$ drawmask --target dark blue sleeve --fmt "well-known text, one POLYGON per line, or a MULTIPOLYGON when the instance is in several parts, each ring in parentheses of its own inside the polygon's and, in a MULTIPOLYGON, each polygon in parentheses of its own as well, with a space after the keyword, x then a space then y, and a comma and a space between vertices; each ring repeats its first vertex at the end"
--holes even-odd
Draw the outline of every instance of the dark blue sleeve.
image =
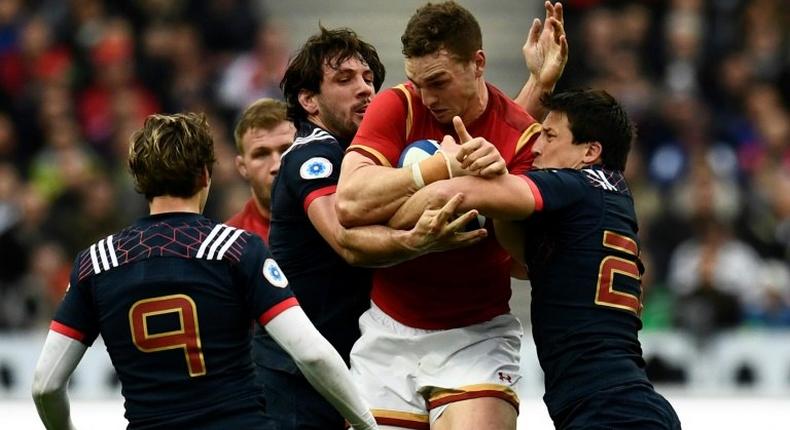
POLYGON ((562 209, 572 205, 582 200, 589 189, 578 170, 572 169, 547 169, 543 170, 536 170, 525 173, 526 178, 532 182, 531 187, 533 191, 533 195, 536 193, 540 194, 534 196, 536 201, 536 211, 552 211, 562 209))
POLYGON ((288 286, 288 281, 271 254, 257 235, 246 233, 250 236, 242 253, 238 266, 243 289, 242 293, 252 318, 258 320, 263 326, 284 310, 299 304, 288 286))
MULTIPOLYGON (((92 297, 90 278, 86 278, 80 281, 81 262, 87 264, 90 260, 85 251, 76 257, 70 277, 70 282, 63 300, 57 310, 50 327, 54 331, 79 341, 89 346, 94 342, 99 333, 99 326, 94 303, 92 297)), ((84 271, 91 269, 83 267, 84 271)))
POLYGON ((279 173, 287 188, 302 204, 306 212, 311 202, 317 198, 334 193, 339 179, 339 174, 343 156, 342 148, 332 139, 320 142, 314 142, 292 151, 284 157, 282 169, 279 173))

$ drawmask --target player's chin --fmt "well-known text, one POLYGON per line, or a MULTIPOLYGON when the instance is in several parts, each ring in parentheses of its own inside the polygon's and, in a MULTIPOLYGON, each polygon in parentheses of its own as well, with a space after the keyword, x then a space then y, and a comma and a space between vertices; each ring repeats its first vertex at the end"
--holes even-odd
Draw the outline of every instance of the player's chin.
POLYGON ((442 124, 447 124, 451 123, 453 118, 454 114, 448 110, 431 110, 431 113, 438 122, 442 124))

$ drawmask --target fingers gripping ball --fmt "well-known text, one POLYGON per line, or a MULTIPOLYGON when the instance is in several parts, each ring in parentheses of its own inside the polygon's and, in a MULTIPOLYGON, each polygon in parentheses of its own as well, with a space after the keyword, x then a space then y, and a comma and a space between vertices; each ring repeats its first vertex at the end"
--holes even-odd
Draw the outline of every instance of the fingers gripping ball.
MULTIPOLYGON (((424 139, 415 141, 408 145, 402 152, 398 161, 398 167, 408 167, 432 156, 440 147, 438 141, 431 139, 424 139)), ((482 215, 478 215, 476 219, 467 224, 465 230, 470 231, 484 227, 486 223, 486 218, 482 215)))

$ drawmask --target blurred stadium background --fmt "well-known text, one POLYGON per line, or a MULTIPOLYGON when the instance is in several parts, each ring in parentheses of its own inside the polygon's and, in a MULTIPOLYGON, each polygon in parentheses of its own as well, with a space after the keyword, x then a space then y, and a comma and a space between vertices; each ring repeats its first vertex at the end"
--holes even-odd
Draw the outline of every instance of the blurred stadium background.
MULTIPOLYGON (((790 4, 785 0, 653 0, 635 1, 565 0, 571 58, 559 87, 586 86, 606 88, 625 104, 641 132, 627 172, 636 201, 646 266, 643 344, 651 378, 673 400, 687 428, 741 428, 750 424, 790 422, 790 33, 790 4)), ((127 138, 153 112, 205 111, 216 133, 218 160, 207 215, 223 220, 242 206, 249 192, 236 174, 231 130, 238 111, 257 97, 280 97, 278 81, 291 53, 319 27, 349 26, 377 47, 388 71, 385 88, 404 79, 399 37, 411 13, 423 1, 125 0, 0 0, 0 428, 40 428, 28 395, 32 370, 51 315, 64 291, 75 252, 146 212, 145 201, 135 194, 124 167, 127 138)), ((460 0, 480 19, 488 58, 487 79, 513 95, 527 76, 520 49, 533 18, 542 15, 542 3, 535 0, 460 0)), ((72 389, 77 420, 85 428, 123 428, 118 385, 101 345, 92 348, 76 374, 72 389)), ((524 339, 523 428, 548 428, 548 418, 540 401, 541 376, 529 335, 524 339)), ((515 282, 512 306, 529 332, 529 288, 515 282)))

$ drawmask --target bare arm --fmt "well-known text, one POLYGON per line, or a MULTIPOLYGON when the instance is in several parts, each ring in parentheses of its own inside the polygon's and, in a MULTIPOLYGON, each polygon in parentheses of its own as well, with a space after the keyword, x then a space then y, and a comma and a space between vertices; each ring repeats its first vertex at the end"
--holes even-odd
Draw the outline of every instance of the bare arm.
MULTIPOLYGON (((432 156, 419 162, 420 180, 415 179, 413 168, 407 167, 395 169, 376 165, 368 158, 354 152, 347 153, 343 160, 338 188, 337 212, 340 222, 347 227, 387 223, 409 197, 419 190, 418 181, 422 185, 458 176, 474 175, 490 177, 507 173, 506 163, 495 146, 482 137, 472 137, 468 132, 460 117, 455 116, 452 122, 460 140, 458 143, 452 136, 445 135, 440 145, 440 150, 432 156)), ((435 208, 448 202, 449 197, 435 208)))
POLYGON ((70 415, 70 405, 67 390, 68 381, 88 347, 78 341, 53 331, 49 331, 46 339, 34 373, 32 389, 33 398, 39 415, 45 428, 49 430, 70 430, 74 428, 70 415))
POLYGON ((299 368, 308 380, 338 411, 351 425, 355 429, 360 430, 364 429, 373 430, 378 428, 368 406, 361 397, 353 382, 349 371, 339 354, 332 346, 317 330, 304 313, 301 307, 296 306, 285 310, 266 324, 265 328, 275 341, 292 357, 299 368))
POLYGON ((564 30, 564 21, 562 5, 558 3, 552 4, 548 0, 544 4, 546 11, 546 16, 543 24, 538 18, 534 20, 528 36, 522 50, 530 75, 524 86, 514 101, 521 106, 538 121, 542 121, 547 113, 540 100, 543 95, 552 91, 561 76, 568 59, 568 45, 564 30))
POLYGON ((424 206, 429 204, 436 205, 447 201, 456 194, 461 193, 464 198, 456 210, 463 211, 475 209, 487 217, 505 220, 513 220, 526 218, 534 211, 535 205, 533 194, 526 181, 514 175, 506 174, 487 179, 473 176, 465 176, 437 182, 429 185, 415 193, 398 211, 390 221, 389 225, 399 228, 406 228, 415 223, 424 206))
POLYGON ((417 215, 421 222, 415 221, 415 225, 409 230, 399 230, 381 225, 376 225, 346 228, 340 224, 335 209, 335 193, 313 200, 308 209, 308 216, 314 226, 335 252, 351 265, 370 267, 382 267, 396 264, 430 252, 440 251, 472 245, 486 236, 486 231, 482 229, 471 232, 462 232, 466 223, 477 214, 474 210, 465 215, 466 221, 461 220, 449 221, 461 199, 438 209, 427 208, 417 215))
POLYGON ((351 151, 346 154, 343 159, 337 191, 337 208, 339 222, 348 227, 385 223, 406 200, 410 196, 418 189, 412 177, 411 169, 385 167, 374 164, 370 159, 356 152, 351 151))

